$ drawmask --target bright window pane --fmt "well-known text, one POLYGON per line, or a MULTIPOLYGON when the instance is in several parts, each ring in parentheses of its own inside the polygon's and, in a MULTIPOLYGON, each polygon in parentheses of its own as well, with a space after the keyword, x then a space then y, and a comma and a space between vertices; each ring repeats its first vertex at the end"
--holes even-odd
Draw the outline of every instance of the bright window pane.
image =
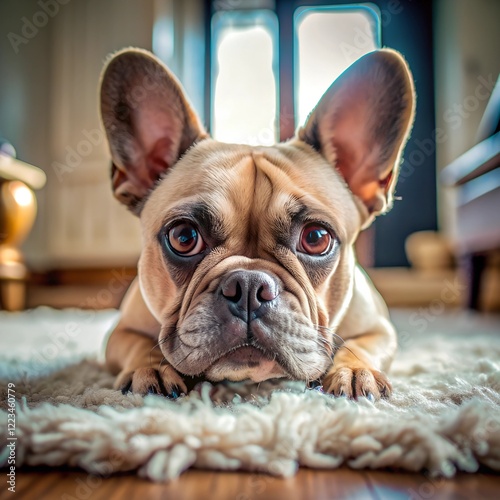
POLYGON ((296 68, 296 123, 302 125, 318 101, 334 80, 351 64, 361 56, 380 47, 380 18, 375 6, 360 6, 303 9, 299 9, 295 16, 296 50, 295 54, 296 68))
POLYGON ((225 142, 259 145, 269 145, 275 142, 277 134, 277 101, 276 52, 277 22, 273 13, 265 11, 251 14, 247 13, 243 16, 239 13, 229 12, 220 13, 213 21, 213 32, 215 43, 215 56, 212 60, 215 65, 212 69, 212 115, 211 132, 215 139, 225 142))

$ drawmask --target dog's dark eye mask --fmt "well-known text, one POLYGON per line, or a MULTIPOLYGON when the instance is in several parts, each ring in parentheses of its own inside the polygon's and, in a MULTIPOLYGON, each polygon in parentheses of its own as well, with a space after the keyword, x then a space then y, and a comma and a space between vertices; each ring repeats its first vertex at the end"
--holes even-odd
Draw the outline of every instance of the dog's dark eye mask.
MULTIPOLYGON (((200 262, 214 250, 224 248, 229 255, 234 255, 230 248, 225 247, 229 234, 228 229, 223 224, 223 219, 214 208, 203 202, 179 206, 170 213, 157 237, 163 253, 167 269, 178 286, 181 286, 189 281, 200 262)), ((298 201, 294 199, 284 212, 286 217, 271 221, 269 230, 275 237, 275 247, 269 255, 276 260, 276 255, 282 255, 283 251, 294 254, 301 263, 314 286, 324 280, 331 272, 339 254, 340 242, 331 223, 326 221, 327 217, 316 213, 298 201)), ((258 231, 253 227, 253 238, 258 239, 258 231)), ((260 255, 245 255, 249 257, 264 257, 260 255)), ((258 240, 254 246, 258 248, 258 240)))

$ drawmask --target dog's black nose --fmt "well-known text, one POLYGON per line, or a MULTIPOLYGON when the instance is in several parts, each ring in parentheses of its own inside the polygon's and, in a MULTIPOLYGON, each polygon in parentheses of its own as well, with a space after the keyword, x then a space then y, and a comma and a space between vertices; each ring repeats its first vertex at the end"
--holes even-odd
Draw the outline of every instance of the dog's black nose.
POLYGON ((276 280, 271 276, 265 272, 257 271, 238 270, 230 273, 221 281, 220 288, 221 294, 227 302, 231 314, 247 322, 249 322, 258 317, 265 311, 265 306, 276 299, 279 294, 279 286, 276 280))

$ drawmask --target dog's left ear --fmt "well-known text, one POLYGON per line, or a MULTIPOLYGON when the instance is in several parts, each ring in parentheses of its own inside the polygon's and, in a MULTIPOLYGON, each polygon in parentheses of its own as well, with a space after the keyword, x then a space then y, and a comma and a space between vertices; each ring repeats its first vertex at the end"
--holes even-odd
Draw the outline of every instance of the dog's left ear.
POLYGON ((383 49, 365 55, 348 68, 328 89, 310 115, 304 127, 298 131, 299 138, 317 149, 343 176, 353 194, 360 198, 368 210, 370 221, 376 215, 391 209, 401 155, 413 123, 415 102, 412 76, 406 63, 401 55, 393 50, 383 49))

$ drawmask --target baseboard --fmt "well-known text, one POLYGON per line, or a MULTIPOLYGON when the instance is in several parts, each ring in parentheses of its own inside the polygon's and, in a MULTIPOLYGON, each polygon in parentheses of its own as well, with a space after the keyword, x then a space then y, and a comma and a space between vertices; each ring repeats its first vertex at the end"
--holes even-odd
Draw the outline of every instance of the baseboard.
MULTIPOLYGON (((118 307, 123 296, 138 272, 135 268, 127 267, 118 268, 84 269, 64 269, 54 270, 44 273, 33 273, 28 284, 27 303, 28 307, 46 305, 59 308, 66 307, 103 308, 118 307)), ((451 269, 439 271, 425 272, 409 268, 368 268, 367 272, 389 307, 453 307, 462 306, 465 302, 465 286, 456 270, 451 269)), ((498 269, 492 269, 487 272, 481 300, 482 309, 486 311, 500 310, 500 282, 498 269)))
POLYGON ((53 269, 43 272, 31 272, 29 279, 29 284, 33 285, 52 286, 67 286, 90 285, 101 285, 115 281, 130 283, 134 279, 137 274, 137 269, 134 267, 111 267, 113 268, 58 269, 53 269))
POLYGON ((43 305, 57 308, 76 307, 88 309, 102 309, 118 307, 125 293, 137 274, 137 268, 121 267, 119 268, 84 269, 63 269, 53 270, 43 273, 32 273, 27 286, 27 307, 31 308, 43 305))

